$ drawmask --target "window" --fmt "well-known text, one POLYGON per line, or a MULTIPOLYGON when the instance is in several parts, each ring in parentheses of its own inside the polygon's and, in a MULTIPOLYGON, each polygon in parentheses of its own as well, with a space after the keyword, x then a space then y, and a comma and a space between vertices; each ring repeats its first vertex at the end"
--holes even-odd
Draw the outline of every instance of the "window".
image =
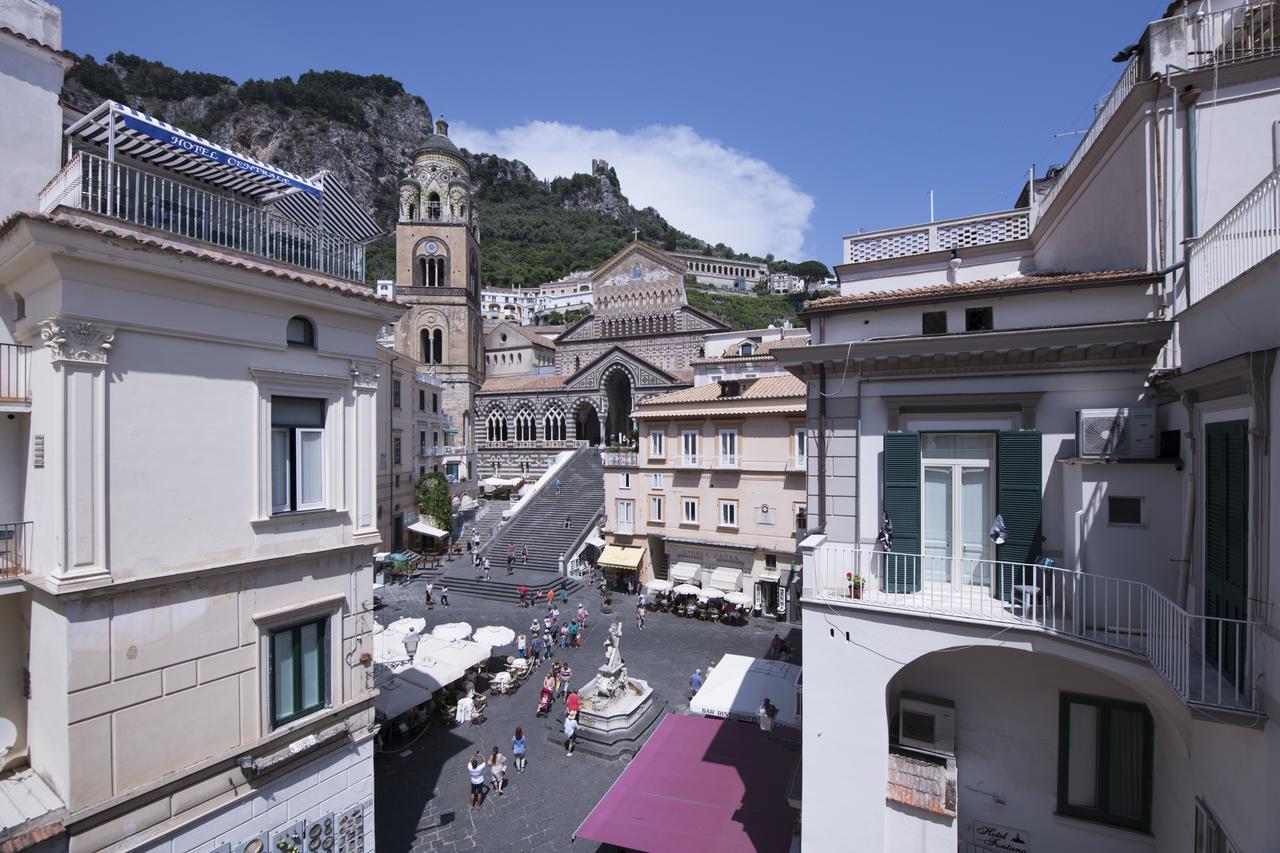
POLYGON ((649 433, 650 450, 649 454, 650 458, 662 459, 665 455, 665 433, 661 431, 654 431, 649 433))
POLYGON ((328 617, 270 633, 270 713, 273 727, 277 727, 325 707, 328 703, 328 617))
POLYGON ((807 507, 803 504, 796 504, 794 507, 794 514, 796 525, 796 531, 807 530, 807 507))
POLYGON ((535 424, 533 414, 526 410, 518 413, 515 418, 516 440, 524 442, 535 440, 535 424))
POLYGON ((431 411, 436 414, 439 410, 439 396, 437 392, 432 392, 432 406, 431 411))
POLYGON ((697 524, 698 520, 698 501, 694 498, 684 498, 682 501, 682 523, 689 524, 697 524))
POLYGON ((1151 812, 1153 723, 1145 705, 1097 697, 1063 693, 1060 698, 1057 810, 1060 814, 1144 831, 1149 829, 1151 812))
POLYGON ((619 472, 619 487, 622 489, 631 489, 631 476, 630 472, 624 472, 619 472))
POLYGON ((737 518, 738 502, 735 500, 721 500, 719 503, 719 522, 720 526, 729 527, 737 527, 737 518))
POLYGON ((425 456, 427 452, 427 434, 425 430, 419 430, 419 456, 425 456))
POLYGON ((664 522, 664 498, 661 496, 650 496, 650 521, 655 522, 664 522))
POLYGON ((440 436, 439 431, 432 431, 432 443, 435 448, 438 448, 440 445, 440 436))
POLYGON ((766 569, 777 569, 777 554, 765 554, 765 565, 766 569))
POLYGON ((993 309, 989 307, 981 307, 979 308, 967 308, 965 312, 966 332, 974 332, 989 331, 993 330, 993 309))
POLYGON ((616 505, 617 509, 617 532, 627 534, 632 533, 634 529, 634 502, 630 500, 619 500, 616 505))
POLYGON ((428 198, 428 220, 439 220, 441 216, 441 200, 438 193, 432 192, 428 198))
POLYGON ((684 464, 694 465, 698 464, 698 431, 683 431, 681 435, 681 443, 682 455, 684 464))
POLYGON ((1217 818, 1204 802, 1197 797, 1196 802, 1194 853, 1239 853, 1239 848, 1234 844, 1217 818))
POLYGON ((752 356, 756 350, 752 343, 743 343, 740 348, 739 352, 740 356, 752 356))
POLYGON ((419 388, 418 395, 418 406, 417 404, 418 411, 425 411, 425 391, 419 388))
POLYGON ((402 447, 401 437, 397 435, 393 437, 392 444, 392 464, 397 465, 401 464, 401 445, 402 447))
POLYGON ((487 439, 491 442, 504 442, 508 440, 508 432, 506 420, 502 411, 494 411, 488 417, 486 422, 487 430, 487 439))
POLYGON ((662 490, 665 486, 665 474, 661 472, 653 472, 651 475, 651 487, 656 490, 662 490))
POLYGON ((325 402, 320 399, 274 396, 271 400, 271 488, 273 513, 318 509, 324 507, 324 436, 325 402))
POLYGON ((738 430, 729 430, 721 430, 719 434, 720 456, 720 465, 726 467, 737 467, 739 462, 738 449, 738 430))
POLYGON ((401 408, 401 396, 402 384, 400 380, 395 380, 392 384, 392 404, 393 408, 397 409, 401 408))
POLYGON ((1108 525, 1113 526, 1140 526, 1144 525, 1143 512, 1143 497, 1133 497, 1108 496, 1108 525))
POLYGON ((21 320, 26 318, 26 313, 25 298, 19 294, 15 293, 13 299, 14 299, 15 313, 15 320, 21 320))
POLYGON ((288 321, 287 328, 287 345, 315 348, 315 331, 311 321, 301 316, 295 316, 288 321))
POLYGON ((922 316, 922 334, 927 335, 945 334, 947 331, 947 315, 945 311, 932 311, 930 312, 924 312, 922 316))
POLYGON ((565 441, 567 436, 567 425, 563 414, 557 407, 548 409, 544 417, 544 439, 552 441, 565 441))
POLYGON ((807 454, 807 446, 806 429, 803 427, 798 427, 793 429, 793 457, 796 467, 803 470, 806 466, 807 454))

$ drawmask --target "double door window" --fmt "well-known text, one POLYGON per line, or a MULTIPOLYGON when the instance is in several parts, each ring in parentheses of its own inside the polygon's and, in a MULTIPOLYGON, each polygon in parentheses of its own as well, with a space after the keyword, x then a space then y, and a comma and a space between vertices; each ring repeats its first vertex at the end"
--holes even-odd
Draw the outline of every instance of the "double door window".
POLYGON ((994 435, 989 433, 926 433, 921 435, 922 499, 922 546, 924 578, 928 581, 947 581, 953 579, 967 583, 989 583, 989 566, 984 561, 991 559, 992 543, 988 533, 996 512, 993 482, 995 451, 994 435))

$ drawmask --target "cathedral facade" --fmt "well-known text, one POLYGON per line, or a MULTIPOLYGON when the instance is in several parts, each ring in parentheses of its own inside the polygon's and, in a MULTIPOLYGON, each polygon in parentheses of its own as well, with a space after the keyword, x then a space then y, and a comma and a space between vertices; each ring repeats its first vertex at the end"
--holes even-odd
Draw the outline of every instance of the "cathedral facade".
POLYGON ((475 395, 473 433, 478 455, 478 470, 482 476, 538 476, 557 453, 584 443, 597 445, 629 437, 634 430, 632 408, 642 400, 694 384, 691 362, 700 356, 705 334, 727 330, 726 324, 687 305, 683 279, 685 264, 642 242, 633 242, 595 271, 595 312, 567 329, 555 339, 554 369, 534 369, 527 374, 489 377, 475 395))

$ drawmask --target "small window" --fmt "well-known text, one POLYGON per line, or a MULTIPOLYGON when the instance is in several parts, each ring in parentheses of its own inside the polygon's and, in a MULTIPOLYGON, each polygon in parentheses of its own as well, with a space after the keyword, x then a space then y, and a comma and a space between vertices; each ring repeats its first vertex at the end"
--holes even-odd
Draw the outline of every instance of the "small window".
POLYGON ((395 380, 392 384, 392 404, 393 408, 397 409, 401 408, 401 396, 402 384, 400 380, 395 380))
POLYGON ((401 465, 402 454, 401 451, 402 445, 401 436, 393 436, 392 463, 394 465, 401 465))
POLYGON ((619 472, 619 489, 631 489, 631 476, 630 472, 619 472))
POLYGON ((650 496, 650 520, 654 522, 660 522, 664 521, 664 500, 662 496, 650 496))
POLYGON ((738 504, 736 500, 723 500, 719 502, 720 518, 720 526, 727 527, 737 527, 738 522, 737 517, 738 504))
POLYGON ((328 703, 328 619, 324 618, 270 634, 270 675, 271 717, 273 728, 324 708, 328 703))
POLYGON ((649 433, 650 445, 650 450, 649 454, 650 458, 655 458, 659 459, 664 458, 665 452, 665 434, 660 431, 654 431, 649 433))
POLYGON ((969 308, 965 310, 966 332, 974 332, 990 331, 994 329, 993 321, 993 309, 989 307, 981 307, 977 308, 969 308))
POLYGON ((1063 693, 1060 698, 1057 811, 1064 815, 1144 831, 1149 830, 1151 813, 1153 724, 1151 715, 1144 705, 1105 698, 1063 693))
POLYGON ((418 411, 425 411, 425 391, 420 389, 419 388, 418 395, 418 411))
POLYGON ((665 474, 661 472, 655 472, 651 474, 651 487, 656 490, 662 490, 665 486, 665 474))
POLYGON ((929 312, 924 312, 922 316, 922 334, 929 335, 945 334, 947 331, 947 315, 945 311, 933 311, 929 312))
POLYGON ((311 348, 315 348, 315 332, 313 324, 307 318, 300 316, 295 316, 287 323, 287 344, 311 348))
POLYGON ((750 356, 754 355, 755 349, 754 345, 751 343, 743 343, 740 348, 739 356, 750 356))
POLYGON ((698 503, 696 499, 686 498, 682 500, 682 522, 686 524, 697 524, 698 520, 698 503))
POLYGON ((271 399, 271 446, 270 451, 272 511, 277 513, 323 508, 325 501, 324 419, 324 400, 273 395, 271 399))
POLYGON ((1143 512, 1143 497, 1133 497, 1108 496, 1108 525, 1113 526, 1140 526, 1144 525, 1143 512))
POLYGON ((766 569, 777 569, 777 554, 765 554, 765 565, 766 569))

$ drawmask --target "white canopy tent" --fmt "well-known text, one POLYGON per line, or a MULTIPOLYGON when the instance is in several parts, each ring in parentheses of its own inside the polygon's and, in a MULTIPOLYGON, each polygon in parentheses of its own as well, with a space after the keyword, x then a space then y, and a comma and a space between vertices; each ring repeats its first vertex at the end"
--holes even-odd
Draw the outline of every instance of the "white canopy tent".
POLYGON ((423 521, 419 521, 408 525, 408 530, 424 535, 438 538, 449 536, 448 532, 433 526, 423 521))
POLYGON ((711 717, 743 720, 753 722, 758 721, 758 710, 765 697, 778 709, 777 724, 796 727, 797 691, 802 669, 795 665, 726 653, 707 676, 702 686, 690 703, 690 712, 711 717))
POLYGON ((669 575, 670 579, 676 583, 688 582, 694 580, 698 575, 701 570, 701 566, 696 563, 682 561, 675 564, 670 568, 669 575))
POLYGON ((374 634, 374 659, 378 666, 378 686, 380 691, 375 700, 375 708, 387 718, 393 718, 430 699, 435 691, 463 678, 469 669, 487 661, 493 652, 490 646, 466 640, 446 641, 428 634, 419 634, 418 648, 411 662, 403 643, 413 623, 423 621, 405 619, 397 622, 374 634))

